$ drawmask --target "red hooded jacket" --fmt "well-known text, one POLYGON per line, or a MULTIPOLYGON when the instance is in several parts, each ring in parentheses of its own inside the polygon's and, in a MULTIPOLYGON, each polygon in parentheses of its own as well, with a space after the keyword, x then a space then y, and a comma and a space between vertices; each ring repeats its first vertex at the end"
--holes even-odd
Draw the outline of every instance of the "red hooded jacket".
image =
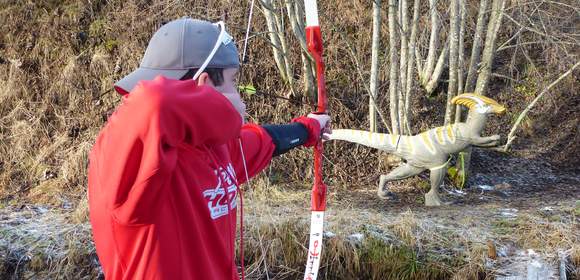
MULTIPOLYGON (((90 155, 89 178, 89 204, 90 216, 97 253, 107 279, 239 279, 234 254, 238 185, 246 181, 240 145, 241 140, 249 177, 254 176, 269 164, 275 147, 270 136, 262 127, 252 124, 243 125, 239 114, 224 96, 210 87, 196 85, 194 81, 180 81, 159 77, 152 81, 142 81, 130 94, 123 96, 123 103, 110 118, 98 137, 90 155)), ((317 121, 306 118, 298 118, 309 130, 309 145, 313 144, 320 130, 317 121)))

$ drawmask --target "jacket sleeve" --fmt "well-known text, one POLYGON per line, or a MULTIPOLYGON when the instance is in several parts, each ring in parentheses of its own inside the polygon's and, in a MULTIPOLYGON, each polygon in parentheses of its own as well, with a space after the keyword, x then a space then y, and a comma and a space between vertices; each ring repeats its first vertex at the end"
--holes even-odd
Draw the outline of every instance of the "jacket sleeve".
MULTIPOLYGON (((244 167, 244 158, 249 177, 252 178, 266 167, 270 162, 272 157, 279 151, 284 151, 297 146, 288 145, 285 147, 277 147, 282 142, 281 139, 275 139, 277 135, 271 135, 269 130, 261 126, 254 124, 247 124, 242 127, 239 140, 237 139, 229 143, 229 149, 235 171, 237 175, 238 181, 241 184, 247 182, 246 173, 244 167), (240 146, 240 140, 242 145, 240 146)), ((300 123, 305 129, 307 133, 307 139, 301 141, 303 146, 309 147, 314 145, 319 138, 321 129, 317 121, 313 119, 305 117, 299 117, 292 120, 293 123, 300 123)), ((285 126, 279 126, 280 129, 285 126)), ((295 131, 301 132, 299 129, 295 131)))
POLYGON ((264 128, 255 124, 246 124, 242 126, 239 139, 232 140, 228 145, 228 147, 233 165, 237 176, 238 183, 242 184, 247 181, 244 165, 244 161, 249 175, 250 179, 263 170, 271 161, 275 148, 275 146, 270 136, 264 128))
POLYGON ((173 82, 159 78, 153 81, 140 83, 128 96, 124 97, 124 102, 111 117, 99 136, 91 154, 89 173, 94 183, 92 193, 101 197, 100 201, 113 212, 114 218, 123 223, 147 223, 155 212, 156 208, 168 192, 164 191, 178 160, 178 147, 183 145, 198 146, 204 144, 218 144, 225 143, 239 132, 241 118, 225 97, 208 87, 199 87, 192 91, 192 84, 173 82))

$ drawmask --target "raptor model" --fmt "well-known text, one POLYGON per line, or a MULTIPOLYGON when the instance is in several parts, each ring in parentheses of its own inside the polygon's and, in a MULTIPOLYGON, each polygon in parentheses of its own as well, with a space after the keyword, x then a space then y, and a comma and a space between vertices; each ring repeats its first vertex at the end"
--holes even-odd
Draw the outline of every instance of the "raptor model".
POLYGON ((469 93, 464 93, 452 99, 452 103, 462 105, 469 109, 467 121, 450 125, 434 128, 413 136, 373 133, 367 131, 343 129, 333 130, 328 140, 342 140, 367 146, 391 153, 404 159, 405 163, 385 175, 381 175, 378 188, 378 196, 387 199, 390 193, 387 187, 388 182, 404 179, 418 174, 428 169, 430 173, 430 191, 425 194, 425 206, 438 206, 442 204, 439 195, 439 188, 442 184, 446 173, 450 155, 461 151, 470 146, 487 147, 497 146, 500 135, 481 136, 489 114, 505 114, 506 108, 490 98, 480 95, 469 93))

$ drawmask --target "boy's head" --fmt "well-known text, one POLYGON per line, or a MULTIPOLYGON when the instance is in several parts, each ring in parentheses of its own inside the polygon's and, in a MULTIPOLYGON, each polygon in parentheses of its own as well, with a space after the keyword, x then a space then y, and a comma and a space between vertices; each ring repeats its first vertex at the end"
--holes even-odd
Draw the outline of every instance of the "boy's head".
POLYGON ((212 86, 225 95, 243 116, 245 112, 245 106, 239 97, 236 81, 239 66, 238 51, 232 38, 225 30, 225 25, 221 22, 213 24, 206 21, 187 18, 183 18, 169 22, 159 28, 150 40, 140 65, 137 69, 119 81, 114 86, 117 92, 123 95, 129 93, 140 80, 152 80, 159 75, 174 79, 196 79, 197 83, 212 86))
MULTIPOLYGON (((246 106, 241 97, 237 89, 238 67, 232 67, 228 68, 207 68, 202 72, 200 72, 199 76, 196 80, 198 85, 206 85, 211 86, 224 95, 232 104, 240 114, 244 121, 246 110, 246 106)), ((183 80, 193 79, 194 75, 199 72, 199 68, 191 69, 180 79, 183 80)))

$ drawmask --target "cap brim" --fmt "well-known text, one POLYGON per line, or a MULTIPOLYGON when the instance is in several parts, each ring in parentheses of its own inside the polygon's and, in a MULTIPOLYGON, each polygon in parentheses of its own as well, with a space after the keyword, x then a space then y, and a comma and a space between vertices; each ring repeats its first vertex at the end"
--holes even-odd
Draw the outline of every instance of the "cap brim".
POLYGON ((160 75, 172 79, 179 79, 183 77, 188 71, 187 69, 181 70, 167 70, 144 68, 140 67, 114 84, 114 88, 119 94, 124 95, 132 91, 139 81, 146 80, 152 80, 156 77, 160 75))

